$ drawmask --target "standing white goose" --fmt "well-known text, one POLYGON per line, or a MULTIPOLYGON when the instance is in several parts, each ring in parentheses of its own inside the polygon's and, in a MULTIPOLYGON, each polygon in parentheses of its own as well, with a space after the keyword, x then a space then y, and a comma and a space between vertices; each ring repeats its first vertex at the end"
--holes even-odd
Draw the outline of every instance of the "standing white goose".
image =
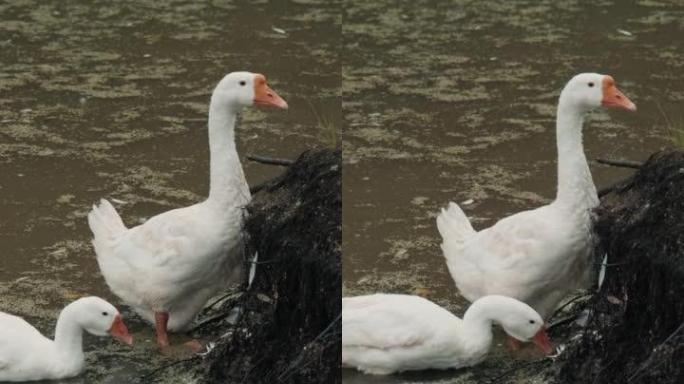
POLYGON ((561 93, 558 105, 556 130, 558 153, 558 186, 556 198, 551 204, 504 218, 489 228, 476 232, 459 206, 453 202, 437 216, 437 226, 443 239, 442 248, 451 275, 462 294, 471 302, 486 295, 497 294, 509 296, 529 304, 544 318, 548 317, 567 293, 585 284, 588 280, 590 257, 592 250, 592 211, 599 202, 582 146, 582 127, 585 113, 599 106, 619 108, 634 111, 637 107, 617 89, 611 76, 584 72, 571 79, 561 93))
POLYGON ((104 300, 97 297, 86 297, 75 301, 65 307, 61 312, 57 322, 54 341, 47 338, 22 318, 0 312, 0 382, 11 382, 66 378, 78 375, 84 369, 84 354, 82 348, 82 334, 84 330, 98 336, 110 335, 127 344, 132 344, 132 338, 116 308, 104 300))
POLYGON ((203 202, 187 207, 168 211, 153 217, 141 225, 127 229, 112 205, 104 199, 88 214, 88 221, 94 236, 93 243, 101 271, 111 290, 145 319, 156 324, 157 344, 163 348, 169 346, 167 330, 176 331, 186 329, 210 297, 231 282, 237 282, 242 274, 241 233, 245 206, 251 198, 236 149, 234 129, 237 113, 245 107, 255 105, 287 109, 287 103, 268 86, 264 75, 245 72, 234 72, 225 76, 218 84, 211 97, 208 122, 210 154, 210 196, 203 202))
POLYGON ((531 341, 547 354, 552 352, 552 347, 545 332, 543 319, 531 307, 517 300, 503 296, 488 296, 478 299, 468 308, 462 320, 443 308, 426 299, 417 296, 393 294, 376 294, 342 299, 342 364, 370 374, 384 374, 412 370, 460 368, 474 365, 484 360, 492 343, 492 324, 499 324, 507 334, 522 342, 531 341))

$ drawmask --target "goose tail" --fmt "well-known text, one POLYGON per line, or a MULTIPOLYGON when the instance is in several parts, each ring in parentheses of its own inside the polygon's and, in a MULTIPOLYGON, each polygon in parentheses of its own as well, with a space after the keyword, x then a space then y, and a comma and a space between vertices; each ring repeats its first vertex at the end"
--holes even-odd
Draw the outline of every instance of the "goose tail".
POLYGON ((98 243, 104 240, 108 240, 126 231, 127 229, 116 210, 110 202, 104 199, 101 199, 99 205, 94 205, 92 210, 88 213, 88 224, 94 236, 93 243, 97 246, 98 243))
POLYGON ((463 243, 469 238, 476 234, 469 220, 461 208, 455 202, 450 202, 447 208, 442 208, 441 212, 436 219, 439 232, 443 240, 442 248, 451 244, 455 245, 459 245, 463 243))

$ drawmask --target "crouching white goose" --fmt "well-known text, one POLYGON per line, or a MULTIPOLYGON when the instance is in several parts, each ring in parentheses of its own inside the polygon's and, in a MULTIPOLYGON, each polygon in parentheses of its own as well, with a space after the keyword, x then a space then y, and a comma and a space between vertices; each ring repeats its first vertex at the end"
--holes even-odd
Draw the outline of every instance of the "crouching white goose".
POLYGON ((65 378, 78 375, 84 368, 84 354, 82 348, 82 335, 83 331, 99 336, 110 335, 127 344, 132 344, 132 338, 116 308, 101 298, 95 297, 86 297, 75 301, 65 307, 61 312, 57 322, 54 341, 45 337, 37 330, 21 318, 0 312, 0 382, 10 382, 65 378))
POLYGON ((176 331, 186 329, 210 297, 228 284, 238 282, 242 274, 242 237, 243 209, 251 197, 236 150, 234 129, 237 114, 245 107, 256 105, 287 109, 287 103, 268 86, 264 75, 245 72, 233 72, 223 77, 213 92, 209 109, 210 185, 209 197, 204 201, 188 207, 173 210, 154 216, 141 225, 128 229, 110 202, 104 200, 89 213, 88 222, 94 236, 93 242, 101 272, 111 290, 145 319, 156 325, 157 343, 163 349, 169 345, 167 330, 176 331))
POLYGON ((342 299, 343 334, 342 339, 342 362, 344 366, 353 367, 368 374, 384 374, 412 370, 460 368, 474 365, 484 360, 492 342, 492 324, 499 324, 507 334, 523 342, 531 341, 547 354, 552 352, 552 347, 545 332, 543 319, 529 306, 514 299, 502 296, 486 296, 474 302, 467 310, 462 320, 429 300, 417 296, 393 294, 375 294, 342 299))
POLYGON ((556 198, 551 204, 504 218, 489 228, 476 232, 459 206, 453 202, 437 216, 437 226, 443 239, 442 248, 450 273, 462 295, 471 301, 487 295, 498 294, 513 297, 528 304, 546 319, 569 292, 586 284, 590 270, 590 256, 593 248, 592 211, 599 202, 582 146, 582 127, 585 114, 596 107, 612 107, 634 111, 637 107, 617 89, 611 76, 589 73, 573 77, 562 90, 558 104, 556 129, 558 153, 558 186, 556 198))

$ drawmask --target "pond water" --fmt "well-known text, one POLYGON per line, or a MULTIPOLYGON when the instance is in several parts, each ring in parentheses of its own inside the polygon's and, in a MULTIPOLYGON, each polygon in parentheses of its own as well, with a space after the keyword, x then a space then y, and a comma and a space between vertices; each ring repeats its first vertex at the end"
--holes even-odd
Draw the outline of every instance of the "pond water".
MULTIPOLYGON (((208 2, 174 1, 98 2, 43 2, 35 0, 13 0, 0 5, 0 310, 24 316, 50 337, 60 308, 81 295, 99 295, 118 305, 99 273, 85 216, 93 203, 102 197, 117 199, 119 212, 130 227, 155 214, 200 201, 208 192, 208 149, 206 121, 210 93, 217 82, 229 71, 248 70, 265 74, 272 88, 289 102, 289 111, 246 110, 237 130, 238 144, 248 181, 252 186, 279 174, 283 169, 244 161, 247 153, 292 159, 308 148, 334 144, 332 132, 341 125, 339 48, 341 41, 341 18, 338 5, 322 1, 267 2, 237 1, 208 2)), ((125 382, 168 362, 155 351, 153 330, 121 306, 136 341, 132 349, 108 339, 85 337, 88 363, 85 374, 69 383, 125 382)))
MULTIPOLYGON (((344 49, 343 65, 344 154, 343 271, 345 296, 379 291, 422 294, 462 316, 468 304, 459 296, 443 260, 434 217, 450 201, 473 201, 463 208, 477 229, 487 227, 506 215, 548 203, 556 194, 555 108, 561 87, 576 73, 593 71, 613 75, 620 89, 638 105, 637 113, 603 110, 592 113, 585 123, 585 149, 589 159, 600 157, 644 160, 654 151, 672 146, 673 126, 684 128, 684 60, 684 46, 679 36, 684 36, 684 3, 647 0, 629 2, 535 1, 497 2, 492 1, 406 2, 347 0, 343 22, 344 49)), ((468 370, 436 374, 428 373, 375 378, 344 370, 345 383, 476 382, 468 370)), ((596 187, 606 186, 630 174, 627 170, 590 163, 596 187)), ((487 365, 495 366, 499 357, 509 359, 499 345, 487 365)))

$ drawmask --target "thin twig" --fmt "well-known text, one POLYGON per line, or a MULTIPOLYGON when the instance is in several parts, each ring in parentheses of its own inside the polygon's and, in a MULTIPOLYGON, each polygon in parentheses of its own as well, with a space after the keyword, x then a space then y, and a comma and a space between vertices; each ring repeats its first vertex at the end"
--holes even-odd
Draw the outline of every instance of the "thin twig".
POLYGON ((626 178, 625 178, 616 182, 611 185, 602 188, 597 191, 597 194, 599 198, 601 198, 606 195, 615 191, 620 188, 627 182, 631 180, 631 176, 626 178))
MULTIPOLYGON (((649 367, 649 363, 653 360, 652 359, 653 354, 659 351, 661 347, 667 343, 676 335, 681 331, 684 330, 684 321, 678 328, 665 340, 657 346, 658 347, 653 348, 653 352, 640 366, 628 379, 628 383, 642 375, 644 370, 649 367)), ((658 365, 662 364, 665 361, 661 361, 658 365)), ((657 365, 651 367, 653 368, 657 367, 657 365)))
POLYGON ((203 320, 199 323, 191 330, 196 331, 201 328, 202 328, 208 324, 215 322, 224 318, 230 315, 232 313, 229 311, 225 312, 223 312, 216 315, 212 317, 207 318, 203 320))
MULTIPOLYGON (((304 357, 304 351, 302 351, 294 360, 286 370, 281 373, 278 377, 278 381, 280 381, 296 368, 304 357)), ((342 315, 341 312, 335 320, 334 320, 321 332, 317 336, 313 341, 306 345, 314 345, 324 335, 336 324, 341 321, 342 315)))
POLYGON ((264 182, 251 187, 250 188, 250 192, 251 194, 255 194, 262 190, 262 189, 268 185, 269 181, 265 182, 264 182))
POLYGON ((232 297, 230 296, 234 296, 236 297, 230 300, 231 301, 236 301, 245 293, 243 292, 232 292, 227 294, 220 297, 213 302, 209 305, 205 307, 205 310, 213 308, 215 305, 227 298, 232 297))
POLYGON ((204 311, 210 310, 220 302, 224 302, 224 306, 230 305, 231 310, 227 311, 223 311, 216 315, 209 317, 205 318, 195 325, 192 329, 193 332, 211 323, 229 316, 240 300, 244 296, 244 292, 233 292, 220 297, 209 305, 204 308, 204 311))
POLYGON ((571 304, 583 298, 589 297, 592 295, 588 294, 582 294, 576 296, 562 305, 562 306, 557 309, 549 319, 553 318, 557 315, 564 309, 571 304))
POLYGON ((601 164, 609 165, 619 167, 629 168, 633 169, 637 169, 641 167, 643 163, 635 161, 620 159, 612 159, 596 158, 596 161, 601 164))
POLYGON ((277 176, 277 177, 267 180, 254 186, 250 187, 250 192, 251 194, 255 194, 261 191, 262 190, 275 180, 281 176, 277 176))
POLYGON ((265 356, 260 357, 257 361, 252 364, 251 365, 250 369, 247 371, 241 381, 242 382, 247 382, 247 379, 258 365, 268 357, 264 355, 265 356))
POLYGON ((545 330, 549 331, 561 325, 563 325, 571 322, 577 318, 579 314, 574 314, 559 320, 549 325, 545 330))
POLYGON ((606 263, 600 262, 594 263, 595 265, 600 266, 611 267, 629 264, 633 263, 632 262, 628 262, 626 261, 624 262, 606 263))
POLYGON ((606 365, 601 368, 597 373, 593 381, 592 380, 592 384, 597 384, 600 377, 603 373, 605 371, 614 363, 618 360, 617 359, 613 359, 606 365))
POLYGON ((247 155, 247 159, 256 162, 264 164, 273 165, 284 166, 288 166, 293 165, 294 161, 289 159, 273 158, 264 156, 256 155, 247 155))

